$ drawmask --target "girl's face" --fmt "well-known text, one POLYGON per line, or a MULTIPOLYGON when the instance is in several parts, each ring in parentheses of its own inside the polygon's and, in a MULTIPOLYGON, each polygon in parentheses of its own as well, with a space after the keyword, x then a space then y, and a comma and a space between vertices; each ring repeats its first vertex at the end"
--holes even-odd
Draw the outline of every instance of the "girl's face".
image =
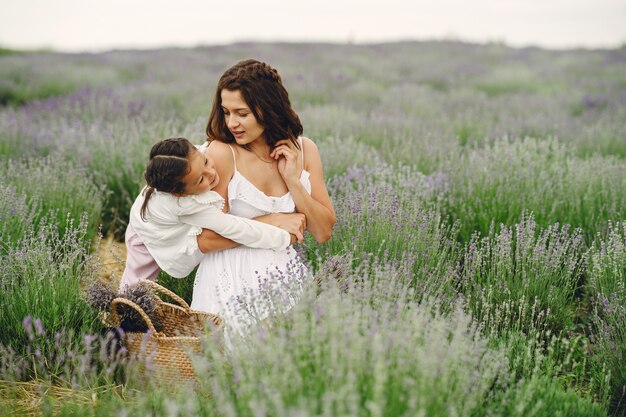
POLYGON ((213 159, 204 155, 203 153, 194 148, 192 151, 189 162, 190 171, 182 178, 185 185, 185 191, 183 195, 195 195, 213 189, 219 182, 219 176, 214 164, 213 159))
POLYGON ((224 112, 225 122, 228 128, 234 137, 237 144, 242 145, 249 144, 262 137, 265 129, 259 123, 243 98, 239 90, 228 90, 224 89, 221 91, 222 111, 224 112))

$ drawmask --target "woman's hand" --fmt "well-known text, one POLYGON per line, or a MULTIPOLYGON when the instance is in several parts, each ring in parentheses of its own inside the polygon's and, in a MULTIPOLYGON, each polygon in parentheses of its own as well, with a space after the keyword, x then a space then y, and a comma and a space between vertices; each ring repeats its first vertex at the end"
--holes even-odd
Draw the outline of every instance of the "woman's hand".
MULTIPOLYGON (((302 243, 304 239, 304 231, 306 228, 306 218, 304 214, 300 213, 273 213, 255 218, 255 220, 278 227, 288 232, 294 236, 297 242, 302 243)), ((292 242, 293 244, 293 237, 292 242)))
POLYGON ((300 175, 303 169, 302 165, 301 150, 299 150, 291 140, 284 139, 277 142, 276 146, 270 154, 271 157, 278 161, 278 170, 283 179, 288 186, 290 182, 294 182, 299 181, 300 175))
MULTIPOLYGON (((303 168, 309 173, 311 189, 310 194, 299 179, 301 171, 297 171, 299 177, 294 181, 283 177, 295 204, 296 211, 306 216, 307 231, 320 243, 326 242, 331 236, 333 227, 336 221, 334 210, 325 184, 321 159, 316 145, 309 139, 302 137, 302 146, 305 157, 303 168)), ((285 145, 289 150, 283 148, 286 158, 292 158, 296 152, 289 146, 285 145)), ((290 161, 286 160, 284 168, 286 172, 290 161)), ((302 154, 298 152, 298 161, 302 161, 302 154)))

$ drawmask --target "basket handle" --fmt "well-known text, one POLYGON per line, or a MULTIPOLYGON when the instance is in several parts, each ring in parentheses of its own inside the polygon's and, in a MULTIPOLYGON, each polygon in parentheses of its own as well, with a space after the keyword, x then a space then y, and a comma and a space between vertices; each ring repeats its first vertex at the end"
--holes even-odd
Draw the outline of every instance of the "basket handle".
POLYGON ((146 279, 142 279, 139 283, 145 284, 149 286, 155 290, 170 297, 175 301, 187 311, 190 311, 191 309, 187 302, 179 296, 167 288, 151 280, 146 279))
POLYGON ((111 303, 111 314, 113 322, 118 326, 121 324, 121 321, 118 314, 117 309, 118 304, 124 304, 132 308, 139 313, 144 320, 150 331, 154 334, 158 333, 155 328, 150 318, 141 307, 132 301, 124 298, 119 297, 114 299, 111 303))

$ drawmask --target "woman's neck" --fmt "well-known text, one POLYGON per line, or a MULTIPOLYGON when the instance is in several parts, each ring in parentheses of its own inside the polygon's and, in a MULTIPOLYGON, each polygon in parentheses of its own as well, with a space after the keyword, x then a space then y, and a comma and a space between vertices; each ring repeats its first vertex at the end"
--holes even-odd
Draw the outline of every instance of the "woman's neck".
POLYGON ((270 148, 268 144, 261 138, 260 138, 247 145, 248 150, 254 153, 258 156, 264 159, 270 159, 270 148))

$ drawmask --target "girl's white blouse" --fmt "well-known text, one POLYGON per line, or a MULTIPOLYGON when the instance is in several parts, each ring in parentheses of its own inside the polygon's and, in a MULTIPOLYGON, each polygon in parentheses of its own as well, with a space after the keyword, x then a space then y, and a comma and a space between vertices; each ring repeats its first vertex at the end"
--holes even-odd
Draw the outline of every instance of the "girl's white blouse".
POLYGON ((202 259, 203 253, 198 249, 197 238, 203 228, 212 230, 223 236, 248 247, 282 250, 290 246, 290 236, 288 232, 276 227, 249 219, 223 213, 224 200, 217 192, 209 191, 196 195, 177 197, 169 193, 155 191, 149 199, 144 221, 139 214, 144 201, 145 187, 135 201, 130 212, 130 223, 160 268, 172 276, 181 278, 189 275, 202 259))

